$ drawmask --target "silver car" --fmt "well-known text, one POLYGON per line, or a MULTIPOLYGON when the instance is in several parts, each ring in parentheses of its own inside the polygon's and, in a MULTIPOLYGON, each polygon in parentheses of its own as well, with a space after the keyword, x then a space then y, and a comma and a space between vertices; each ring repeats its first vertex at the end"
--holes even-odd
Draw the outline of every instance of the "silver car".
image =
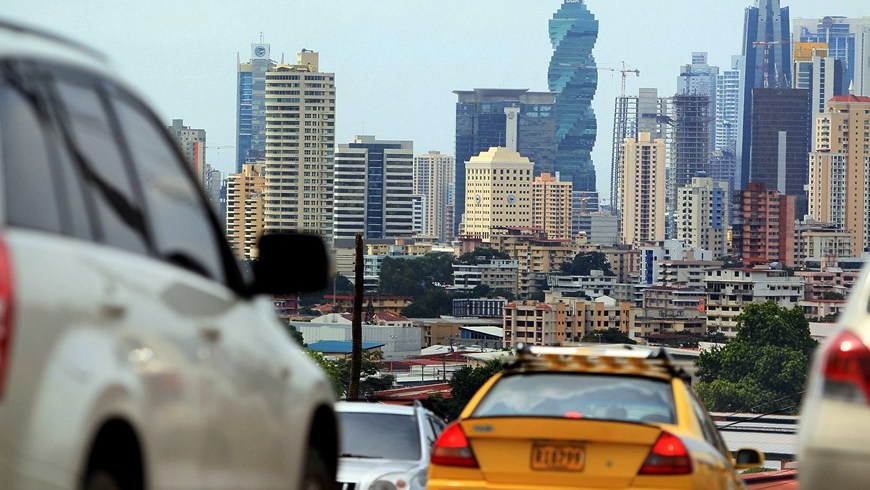
POLYGON ((444 428, 445 422, 430 411, 419 405, 411 406, 402 406, 356 402, 340 402, 335 405, 340 431, 340 456, 337 481, 341 490, 418 490, 425 489, 431 448, 444 428))

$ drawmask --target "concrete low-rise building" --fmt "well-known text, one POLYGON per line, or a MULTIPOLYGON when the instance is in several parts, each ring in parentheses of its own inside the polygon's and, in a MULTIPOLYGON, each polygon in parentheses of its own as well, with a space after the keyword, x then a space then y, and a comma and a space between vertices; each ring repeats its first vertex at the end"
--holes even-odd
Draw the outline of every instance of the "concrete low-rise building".
POLYGON ((507 302, 506 298, 457 298, 453 300, 453 316, 460 317, 497 318, 502 318, 504 307, 507 302))
POLYGON ((509 303, 505 306, 504 325, 504 347, 514 347, 519 343, 525 343, 535 345, 561 345, 567 338, 568 333, 567 328, 568 316, 566 304, 561 302, 553 305, 531 301, 509 303))
POLYGON ((502 290, 507 291, 516 296, 518 295, 519 280, 518 271, 518 264, 516 260, 494 259, 484 264, 453 264, 454 290, 464 290, 469 291, 480 285, 488 286, 492 290, 502 290))
POLYGON ((780 268, 759 267, 734 269, 708 270, 706 281, 706 298, 707 328, 716 328, 728 337, 736 336, 736 318, 747 304, 771 301, 782 307, 793 308, 804 298, 805 278, 788 276, 788 272, 780 268))
POLYGON ((663 286, 657 285, 648 287, 643 290, 643 307, 637 312, 634 323, 636 336, 648 339, 662 340, 669 336, 690 335, 702 335, 706 330, 706 322, 705 307, 706 294, 703 288, 663 286))
POLYGON ((616 283, 616 277, 605 275, 603 271, 597 270, 593 270, 587 275, 552 275, 548 276, 547 281, 550 290, 560 292, 565 296, 580 297, 587 297, 593 299, 602 296, 612 296, 613 290, 616 283))
MULTIPOLYGON (((363 324, 362 329, 362 341, 367 342, 375 342, 384 344, 381 350, 385 360, 398 360, 420 355, 422 344, 422 329, 414 326, 385 326, 363 324)), ((309 344, 324 341, 352 341, 351 322, 340 315, 332 314, 320 318, 315 322, 290 322, 303 336, 304 342, 309 344)))

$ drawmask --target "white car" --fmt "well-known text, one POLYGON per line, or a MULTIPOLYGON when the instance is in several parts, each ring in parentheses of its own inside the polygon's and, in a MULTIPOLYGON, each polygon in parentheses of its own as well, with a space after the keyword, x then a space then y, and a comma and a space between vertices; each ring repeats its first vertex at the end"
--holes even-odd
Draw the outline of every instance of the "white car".
POLYGON ((315 289, 326 283, 326 254, 318 238, 302 235, 268 234, 260 243, 260 261, 250 281, 242 275, 190 169, 159 120, 92 50, 47 33, 0 21, 0 487, 6 490, 86 489, 245 489, 332 488, 335 479, 337 442, 332 390, 325 376, 293 342, 274 314, 268 294, 315 289))
POLYGON ((357 402, 337 402, 336 409, 341 434, 340 441, 341 452, 339 461, 338 476, 339 490, 422 490, 426 488, 428 469, 432 447, 445 427, 444 421, 433 413, 419 405, 403 406, 357 402))
POLYGON ((798 472, 801 489, 829 489, 846 490, 867 488, 870 475, 870 384, 870 291, 870 270, 866 266, 864 273, 854 286, 846 306, 838 321, 841 328, 816 351, 809 376, 807 390, 804 395, 799 425, 798 472))

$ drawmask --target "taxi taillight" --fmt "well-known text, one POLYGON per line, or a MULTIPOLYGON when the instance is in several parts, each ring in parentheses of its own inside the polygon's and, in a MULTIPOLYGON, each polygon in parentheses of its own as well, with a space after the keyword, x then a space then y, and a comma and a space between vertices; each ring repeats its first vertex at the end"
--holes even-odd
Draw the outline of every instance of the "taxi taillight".
POLYGON ((657 439, 639 472, 640 475, 673 475, 688 474, 692 472, 692 466, 691 459, 685 446, 681 440, 676 436, 670 433, 663 431, 657 439))
POLYGON ((478 468, 478 464, 472 451, 468 440, 461 427, 457 422, 449 425, 439 437, 434 447, 431 458, 431 464, 435 465, 474 468, 478 468))

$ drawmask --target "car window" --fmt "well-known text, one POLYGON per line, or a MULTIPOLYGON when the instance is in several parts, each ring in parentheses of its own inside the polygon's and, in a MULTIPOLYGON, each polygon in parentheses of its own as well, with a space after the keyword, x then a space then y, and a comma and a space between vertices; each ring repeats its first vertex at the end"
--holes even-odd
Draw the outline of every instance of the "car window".
MULTIPOLYGON (((4 193, 7 224, 56 233, 61 232, 61 221, 56 200, 52 171, 44 133, 44 127, 34 104, 26 98, 20 86, 16 88, 0 78, 0 144, 2 149, 4 193)), ((14 76, 4 68, 5 76, 14 76)))
POLYGON ((183 162, 164 131, 140 105, 126 96, 120 94, 112 97, 114 108, 137 175, 139 179, 149 214, 150 226, 156 250, 160 257, 175 264, 220 281, 225 281, 222 259, 215 228, 209 219, 207 209, 194 181, 183 166, 183 162))
POLYGON ((473 412, 472 417, 496 417, 500 416, 576 418, 661 423, 675 423, 673 395, 671 385, 666 381, 639 377, 577 373, 535 373, 506 375, 493 386, 473 412))
POLYGON ((693 394, 690 398, 692 406, 702 430, 705 440, 713 446, 728 459, 730 460, 730 454, 714 423, 710 418, 708 413, 693 394))
POLYGON ((147 253, 149 249, 144 215, 130 175, 101 97, 92 83, 86 80, 59 78, 55 79, 54 88, 64 110, 69 152, 81 175, 85 189, 92 197, 101 240, 109 245, 137 253, 147 253))
POLYGON ((337 412, 341 430, 341 449, 343 457, 354 457, 416 461, 421 458, 421 441, 416 418, 410 415, 375 413, 345 412, 337 412))

